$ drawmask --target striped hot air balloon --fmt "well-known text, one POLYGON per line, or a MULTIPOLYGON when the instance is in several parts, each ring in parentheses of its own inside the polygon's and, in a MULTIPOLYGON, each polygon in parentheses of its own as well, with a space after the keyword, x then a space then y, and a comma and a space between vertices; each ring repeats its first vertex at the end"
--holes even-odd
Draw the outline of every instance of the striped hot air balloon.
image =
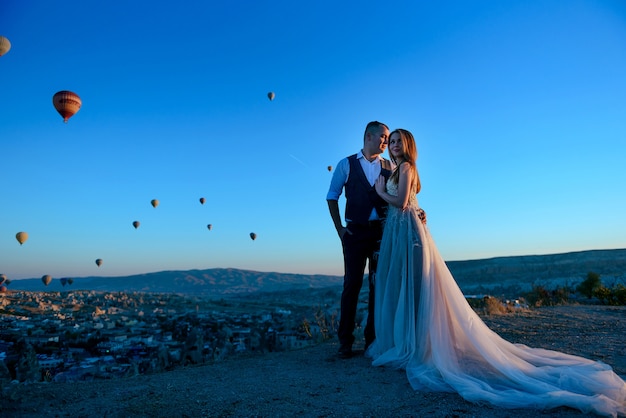
POLYGON ((63 118, 65 123, 67 123, 68 119, 78 112, 82 104, 82 102, 79 96, 73 92, 64 90, 65 91, 60 91, 54 94, 53 99, 53 104, 55 108, 58 112, 63 118))

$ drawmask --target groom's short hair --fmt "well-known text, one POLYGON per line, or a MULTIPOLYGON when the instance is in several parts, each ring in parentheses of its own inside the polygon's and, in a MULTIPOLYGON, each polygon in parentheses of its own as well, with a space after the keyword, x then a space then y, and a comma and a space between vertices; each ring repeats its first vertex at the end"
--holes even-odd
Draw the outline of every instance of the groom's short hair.
POLYGON ((375 130, 377 131, 381 129, 382 126, 388 130, 389 130, 388 126, 385 124, 381 122, 377 121, 370 121, 366 126, 364 134, 364 139, 368 132, 371 132, 375 130))

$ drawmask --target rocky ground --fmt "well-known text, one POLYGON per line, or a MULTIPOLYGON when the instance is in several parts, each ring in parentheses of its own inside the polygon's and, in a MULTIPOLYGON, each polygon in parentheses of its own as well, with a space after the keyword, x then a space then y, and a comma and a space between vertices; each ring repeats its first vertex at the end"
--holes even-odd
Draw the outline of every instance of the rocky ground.
MULTIPOLYGON (((372 367, 369 360, 361 355, 342 361, 335 356, 337 348, 336 339, 296 351, 233 357, 219 363, 178 369, 170 372, 114 380, 72 383, 7 384, 0 395, 0 416, 5 417, 223 417, 406 417, 410 416, 455 417, 575 417, 585 415, 569 408, 560 408, 548 411, 524 410, 507 410, 467 402, 456 394, 414 392, 402 371, 372 367)), ((626 376, 626 307, 615 307, 572 305, 540 308, 502 315, 482 316, 489 326, 509 341, 567 352, 606 362, 620 375, 626 376)))

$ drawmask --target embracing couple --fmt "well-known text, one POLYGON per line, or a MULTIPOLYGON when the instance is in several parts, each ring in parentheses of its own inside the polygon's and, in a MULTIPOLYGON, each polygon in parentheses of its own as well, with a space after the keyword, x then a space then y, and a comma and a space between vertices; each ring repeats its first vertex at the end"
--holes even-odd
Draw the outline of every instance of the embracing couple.
POLYGON ((330 214, 342 244, 344 259, 344 278, 338 334, 340 359, 353 357, 355 320, 359 295, 363 282, 366 263, 369 267, 368 281, 369 287, 368 315, 364 332, 366 356, 371 357, 374 365, 405 369, 411 386, 417 390, 456 392, 469 401, 490 403, 501 407, 545 409, 566 406, 607 416, 626 415, 626 383, 607 364, 559 352, 510 343, 488 328, 468 303, 438 251, 426 225, 424 212, 419 208, 416 196, 421 186, 416 164, 417 150, 413 134, 403 129, 390 130, 385 124, 374 120, 366 125, 362 151, 341 160, 336 167, 327 197, 330 214), (337 200, 344 191, 346 202, 343 225, 337 200), (381 157, 388 146, 390 161, 381 157))

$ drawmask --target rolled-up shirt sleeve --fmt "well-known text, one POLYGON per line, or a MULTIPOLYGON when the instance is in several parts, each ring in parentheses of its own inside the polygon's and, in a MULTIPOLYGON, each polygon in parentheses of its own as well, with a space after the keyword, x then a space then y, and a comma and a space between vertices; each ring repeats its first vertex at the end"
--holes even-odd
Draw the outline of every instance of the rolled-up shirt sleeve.
POLYGON ((338 200, 341 195, 343 191, 344 186, 348 180, 349 170, 349 163, 347 158, 343 158, 336 166, 331 181, 328 193, 327 194, 326 200, 338 200))

